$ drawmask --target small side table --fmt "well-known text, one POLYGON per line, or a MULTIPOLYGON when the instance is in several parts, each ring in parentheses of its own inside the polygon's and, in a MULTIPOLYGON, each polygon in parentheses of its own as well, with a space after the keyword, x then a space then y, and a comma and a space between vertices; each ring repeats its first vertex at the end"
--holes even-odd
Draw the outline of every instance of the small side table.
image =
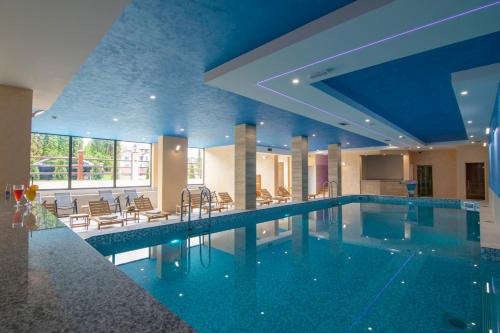
POLYGON ((71 228, 76 227, 80 227, 84 226, 88 231, 89 221, 89 214, 84 213, 80 213, 78 214, 73 214, 69 215, 69 219, 70 225, 71 228), (83 221, 82 223, 80 220, 81 218, 83 221))
POLYGON ((134 209, 135 210, 127 210, 124 212, 125 218, 124 220, 125 224, 128 224, 128 221, 132 221, 138 223, 140 222, 139 217, 139 211, 134 209))

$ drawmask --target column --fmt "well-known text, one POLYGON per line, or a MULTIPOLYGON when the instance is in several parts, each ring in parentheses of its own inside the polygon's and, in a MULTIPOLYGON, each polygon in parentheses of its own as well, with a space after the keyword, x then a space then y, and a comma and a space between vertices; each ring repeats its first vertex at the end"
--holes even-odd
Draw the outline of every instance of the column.
POLYGON ((0 189, 3 194, 6 184, 23 184, 29 181, 30 173, 30 155, 31 133, 32 107, 32 90, 4 85, 0 85, 0 125, 0 155, 2 158, 2 163, 0 163, 0 189))
POLYGON ((342 195, 342 190, 341 167, 341 146, 338 144, 329 144, 328 147, 328 181, 335 181, 337 184, 336 189, 336 193, 332 193, 332 195, 336 195, 338 196, 342 195))
POLYGON ((256 209, 256 129, 255 125, 242 124, 235 126, 235 209, 256 209))
POLYGON ((308 138, 303 136, 292 137, 292 197, 293 201, 308 201, 308 138))
POLYGON ((176 205, 180 205, 180 197, 182 189, 187 186, 187 138, 167 136, 158 136, 157 153, 157 162, 158 202, 158 208, 164 211, 175 212, 176 205))

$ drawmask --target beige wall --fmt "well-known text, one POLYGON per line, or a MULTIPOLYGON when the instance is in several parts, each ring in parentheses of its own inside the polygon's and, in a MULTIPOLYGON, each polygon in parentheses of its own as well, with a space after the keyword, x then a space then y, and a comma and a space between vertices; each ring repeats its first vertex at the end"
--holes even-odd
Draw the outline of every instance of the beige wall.
POLYGON ((486 148, 475 144, 473 145, 461 146, 457 147, 456 153, 457 155, 457 169, 456 173, 457 179, 457 197, 462 199, 466 198, 466 170, 465 163, 484 163, 485 167, 484 171, 485 173, 485 198, 487 201, 489 196, 488 185, 489 182, 488 177, 489 172, 488 167, 488 152, 486 148))
POLYGON ((443 198, 457 198, 457 174, 456 149, 434 149, 436 150, 431 150, 419 152, 411 152, 411 158, 413 166, 413 178, 417 180, 417 165, 432 165, 433 191, 433 196, 443 198))
POLYGON ((218 192, 228 192, 234 200, 235 196, 234 179, 234 166, 235 162, 234 159, 235 149, 234 145, 209 148, 205 148, 205 184, 210 190, 218 192))
POLYGON ((29 182, 30 158, 32 101, 33 91, 26 89, 0 85, 0 154, 1 158, 0 163, 0 188, 2 192, 5 188, 5 184, 23 184, 29 182))
POLYGON ((275 162, 274 155, 269 154, 257 153, 256 168, 256 174, 261 176, 261 188, 266 189, 272 194, 275 195, 275 162))
POLYGON ((157 168, 158 172, 157 176, 158 186, 158 208, 164 211, 175 212, 176 205, 180 204, 180 197, 182 189, 187 186, 187 139, 179 137, 163 136, 158 138, 157 168), (180 150, 176 151, 176 145, 180 145, 180 150))

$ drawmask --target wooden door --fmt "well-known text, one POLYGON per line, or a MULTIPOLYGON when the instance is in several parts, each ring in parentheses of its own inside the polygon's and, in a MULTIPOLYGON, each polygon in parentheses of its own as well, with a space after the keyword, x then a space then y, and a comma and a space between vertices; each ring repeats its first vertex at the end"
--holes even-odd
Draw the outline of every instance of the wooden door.
POLYGON ((484 163, 466 163, 466 198, 469 199, 481 200, 485 200, 485 180, 484 163))

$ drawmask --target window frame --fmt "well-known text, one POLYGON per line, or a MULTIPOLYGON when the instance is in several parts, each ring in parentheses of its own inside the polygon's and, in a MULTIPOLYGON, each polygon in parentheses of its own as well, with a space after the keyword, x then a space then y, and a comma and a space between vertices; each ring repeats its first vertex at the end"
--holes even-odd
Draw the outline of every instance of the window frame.
MULTIPOLYGON (((47 135, 52 136, 67 137, 69 138, 68 161, 68 176, 67 187, 63 188, 48 188, 40 189, 40 191, 70 190, 108 189, 121 188, 148 188, 152 187, 152 160, 153 150, 152 143, 142 142, 137 142, 135 143, 148 144, 150 148, 149 167, 150 170, 149 185, 125 186, 116 186, 117 166, 116 159, 117 161, 117 144, 122 141, 125 142, 136 142, 134 141, 128 141, 120 140, 89 137, 66 135, 55 134, 40 132, 30 132, 30 143, 31 141, 31 135, 35 134, 40 135, 47 135), (99 140, 112 141, 114 146, 113 157, 114 164, 113 165, 113 185, 104 187, 105 186, 97 187, 78 187, 76 188, 72 187, 72 181, 71 177, 72 175, 73 153, 73 138, 89 138, 95 140, 99 140)), ((30 161, 31 159, 31 150, 30 152, 30 161)), ((31 161, 30 163, 30 170, 31 168, 31 161)), ((30 173, 30 179, 31 177, 31 171, 30 173)))

